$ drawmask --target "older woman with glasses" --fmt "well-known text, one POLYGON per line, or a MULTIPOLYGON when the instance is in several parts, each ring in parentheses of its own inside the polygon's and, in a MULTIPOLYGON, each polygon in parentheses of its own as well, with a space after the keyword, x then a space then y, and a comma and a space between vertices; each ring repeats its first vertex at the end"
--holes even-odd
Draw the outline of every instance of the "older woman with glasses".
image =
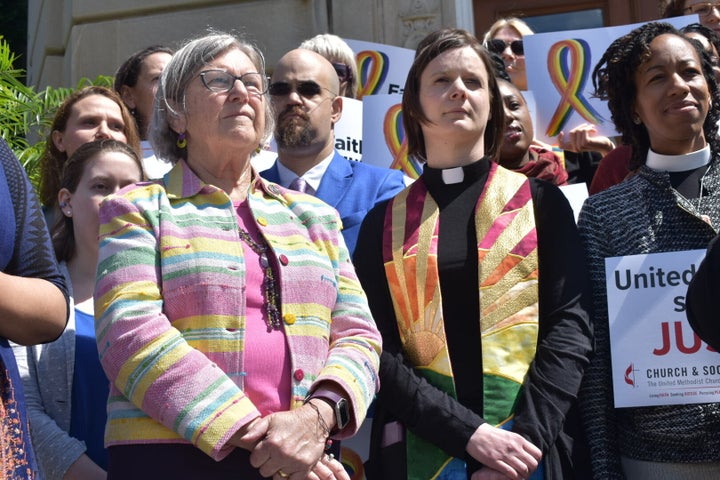
POLYGON ((716 1, 711 2, 695 0, 668 0, 662 11, 662 17, 667 18, 688 15, 697 14, 702 25, 708 27, 716 33, 720 35, 720 2, 716 1))
POLYGON ((228 34, 213 34, 189 42, 173 56, 160 79, 150 137, 156 153, 175 164, 165 178, 128 188, 108 198, 101 207, 99 274, 95 292, 98 348, 103 366, 111 382, 106 439, 109 455, 109 478, 242 479, 349 479, 340 463, 324 453, 330 436, 341 438, 356 432, 377 389, 381 341, 340 233, 341 223, 335 211, 317 199, 262 180, 251 167, 250 159, 272 130, 262 54, 253 46, 228 34))

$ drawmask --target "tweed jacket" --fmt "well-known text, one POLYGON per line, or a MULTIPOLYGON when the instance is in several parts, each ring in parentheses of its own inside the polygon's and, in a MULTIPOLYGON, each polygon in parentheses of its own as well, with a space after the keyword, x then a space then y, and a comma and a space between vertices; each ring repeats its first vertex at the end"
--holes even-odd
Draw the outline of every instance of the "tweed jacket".
POLYGON ((87 449, 84 442, 69 435, 71 423, 72 393, 75 359, 75 310, 73 302, 71 282, 66 264, 62 262, 59 266, 69 290, 71 307, 67 325, 60 338, 50 343, 26 347, 13 344, 13 348, 23 385, 30 424, 31 438, 40 470, 39 478, 47 480, 61 480, 69 468, 87 449))
POLYGON ((720 225, 720 161, 716 157, 705 174, 703 195, 698 199, 687 200, 671 186, 668 173, 642 166, 635 177, 587 199, 580 213, 578 227, 585 247, 592 284, 596 349, 580 390, 580 401, 584 425, 590 446, 594 478, 603 480, 624 478, 620 464, 620 455, 641 460, 663 462, 720 462, 720 405, 716 403, 615 409, 611 379, 608 316, 604 260, 608 257, 699 249, 705 248, 715 234, 715 229, 701 218, 701 214, 708 215, 714 227, 720 225))
MULTIPOLYGON (((260 414, 243 391, 244 377, 243 352, 245 338, 245 268, 236 215, 231 199, 224 191, 202 182, 182 160, 163 179, 130 187, 106 199, 100 208, 100 252, 95 296, 96 330, 100 360, 111 382, 105 445, 141 443, 191 443, 218 461, 232 450, 224 444, 239 428, 260 414)), ((255 178, 247 196, 250 210, 264 239, 268 242, 279 284, 283 325, 292 365, 291 408, 299 407, 314 385, 325 380, 336 382, 344 391, 354 412, 350 424, 338 437, 354 433, 364 419, 367 408, 379 386, 377 374, 381 341, 340 232, 340 222, 335 211, 316 198, 255 178)))

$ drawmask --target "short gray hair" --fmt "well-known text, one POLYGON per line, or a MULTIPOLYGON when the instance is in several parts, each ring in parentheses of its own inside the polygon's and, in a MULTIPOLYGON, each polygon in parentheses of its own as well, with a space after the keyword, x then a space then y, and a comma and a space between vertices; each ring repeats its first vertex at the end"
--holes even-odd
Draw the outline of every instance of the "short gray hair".
MULTIPOLYGON (((254 45, 231 34, 220 32, 215 32, 190 41, 175 53, 163 71, 158 84, 149 135, 156 157, 175 163, 181 158, 186 158, 188 150, 177 147, 178 134, 170 126, 170 120, 179 114, 177 110, 185 111, 185 92, 190 82, 197 76, 199 71, 212 60, 230 50, 237 49, 247 55, 259 73, 265 75, 265 60, 261 51, 254 45)), ((266 143, 273 131, 273 118, 270 105, 266 98, 265 105, 265 129, 260 143, 266 143)))

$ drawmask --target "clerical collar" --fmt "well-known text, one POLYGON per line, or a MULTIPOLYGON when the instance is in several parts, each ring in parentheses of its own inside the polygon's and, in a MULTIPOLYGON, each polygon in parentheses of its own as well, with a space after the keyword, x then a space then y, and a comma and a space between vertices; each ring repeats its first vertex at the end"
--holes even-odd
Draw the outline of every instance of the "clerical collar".
POLYGON ((444 184, 454 184, 461 183, 464 179, 465 175, 464 172, 463 167, 455 167, 441 170, 442 179, 444 184))
POLYGON ((454 185, 473 182, 478 178, 486 173, 489 168, 488 159, 484 158, 480 160, 464 166, 442 169, 435 168, 425 165, 423 175, 427 182, 437 185, 454 185))
POLYGON ((663 155, 649 150, 646 161, 646 166, 655 170, 662 171, 676 172, 689 171, 705 166, 710 162, 711 156, 710 146, 706 145, 703 149, 686 154, 678 155, 663 155))

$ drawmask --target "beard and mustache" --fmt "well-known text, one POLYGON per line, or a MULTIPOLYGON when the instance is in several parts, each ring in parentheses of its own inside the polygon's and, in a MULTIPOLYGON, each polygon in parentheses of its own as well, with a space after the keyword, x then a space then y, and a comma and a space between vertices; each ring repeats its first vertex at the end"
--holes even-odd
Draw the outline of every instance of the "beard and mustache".
POLYGON ((279 148, 293 148, 309 146, 313 142, 317 136, 317 131, 312 125, 306 112, 300 106, 288 106, 278 117, 278 122, 275 131, 275 139, 279 148))

